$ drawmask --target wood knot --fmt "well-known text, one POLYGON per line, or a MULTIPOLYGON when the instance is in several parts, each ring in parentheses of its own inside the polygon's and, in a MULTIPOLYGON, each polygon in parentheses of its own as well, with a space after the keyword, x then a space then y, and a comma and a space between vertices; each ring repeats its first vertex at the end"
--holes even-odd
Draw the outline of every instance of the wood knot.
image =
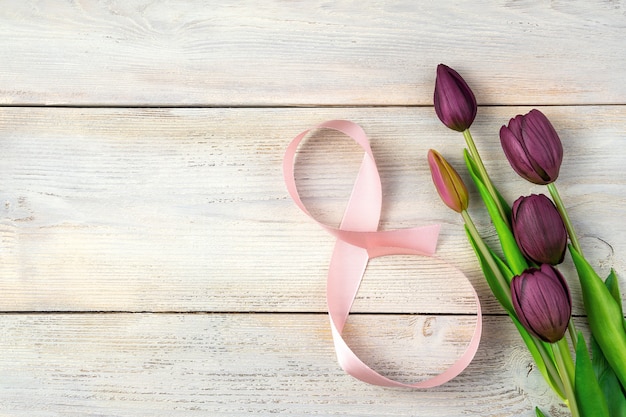
POLYGON ((424 324, 422 329, 422 333, 424 337, 428 337, 432 336, 434 332, 433 328, 436 323, 436 317, 429 317, 425 319, 424 324))

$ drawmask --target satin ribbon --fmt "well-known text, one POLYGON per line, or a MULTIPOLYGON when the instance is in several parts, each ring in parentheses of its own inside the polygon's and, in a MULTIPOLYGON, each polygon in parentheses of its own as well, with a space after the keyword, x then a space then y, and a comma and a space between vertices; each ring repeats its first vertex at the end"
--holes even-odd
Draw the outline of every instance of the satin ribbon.
POLYGON ((435 253, 440 225, 435 225, 406 229, 378 231, 382 204, 382 191, 380 178, 372 151, 367 136, 361 127, 353 122, 342 120, 330 120, 297 135, 288 146, 283 161, 283 172, 287 190, 299 208, 337 239, 330 262, 327 283, 327 300, 332 334, 339 364, 347 373, 360 380, 373 385, 418 388, 431 388, 447 382, 462 372, 469 364, 477 351, 482 331, 481 309, 478 297, 474 290, 477 309, 477 321, 473 335, 464 353, 447 369, 441 373, 422 381, 410 384, 389 379, 370 368, 352 351, 342 337, 342 332, 368 263, 369 259, 379 256, 405 254, 431 256, 435 253), (298 146, 311 130, 324 128, 335 130, 348 136, 361 146, 365 152, 354 186, 341 222, 338 228, 320 222, 313 217, 300 199, 295 181, 294 166, 298 146))

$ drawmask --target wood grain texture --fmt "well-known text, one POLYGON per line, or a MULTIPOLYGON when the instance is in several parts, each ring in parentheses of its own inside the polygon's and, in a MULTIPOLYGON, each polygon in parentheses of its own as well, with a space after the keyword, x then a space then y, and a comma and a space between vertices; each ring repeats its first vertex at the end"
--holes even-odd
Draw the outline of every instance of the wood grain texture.
MULTIPOLYGON (((461 169, 462 138, 440 125, 431 107, 436 65, 442 61, 461 71, 482 104, 472 130, 490 173, 508 201, 542 189, 518 179, 504 159, 496 137, 499 127, 514 115, 539 105, 560 132, 566 154, 558 184, 587 256, 602 275, 614 267, 626 289, 626 171, 622 168, 626 149, 626 1, 594 1, 325 1, 76 0, 63 2, 0 0, 0 411, 1 417, 291 416, 531 417, 538 405, 555 417, 569 415, 540 377, 516 331, 488 290, 457 216, 439 203, 425 161, 426 150, 436 148, 461 169), (457 378, 441 387, 420 391, 372 387, 347 376, 337 365, 326 315, 325 281, 333 240, 293 205, 282 183, 282 153, 292 136, 322 121, 347 118, 361 124, 370 136, 384 185, 383 229, 442 223, 437 258, 397 256, 372 260, 347 326, 347 342, 368 363, 385 375, 409 382, 443 370, 465 349, 477 317, 470 284, 477 288, 485 316, 482 343, 474 362, 457 378)), ((311 135, 298 154, 297 182, 305 203, 320 221, 338 224, 362 156, 358 148, 340 135, 318 132, 311 135)), ((472 188, 471 214, 489 242, 495 244, 495 233, 472 188)), ((571 284, 575 314, 583 314, 573 267, 568 260, 562 267, 571 284)), ((578 327, 586 331, 585 317, 577 317, 578 327)))
POLYGON ((444 61, 463 72, 483 104, 626 104, 626 56, 623 52, 623 40, 626 36, 626 3, 622 1, 511 1, 391 2, 311 1, 303 2, 199 1, 149 0, 48 2, 31 0, 18 2, 4 1, 0 10, 0 102, 6 104, 131 105, 215 105, 431 105, 436 64, 444 61))
MULTIPOLYGON (((346 118, 362 124, 370 136, 381 173, 385 198, 381 226, 386 229, 437 223, 444 224, 438 252, 441 261, 412 257, 390 257, 373 260, 353 311, 474 314, 475 306, 469 287, 449 263, 466 274, 479 293, 487 312, 500 312, 484 282, 458 216, 439 202, 424 158, 428 148, 437 148, 461 169, 462 137, 440 125, 430 108, 270 109, 73 109, 7 108, 0 110, 0 141, 3 151, 0 167, 1 224, 0 283, 3 311, 234 311, 325 312, 325 275, 334 240, 297 209, 286 193, 281 174, 282 153, 291 137, 321 121, 334 118, 346 118)), ((623 156, 626 152, 626 106, 554 107, 545 109, 563 138, 566 156, 558 184, 588 257, 604 275, 612 266, 625 282, 626 229, 621 219, 626 199, 626 173, 623 169, 623 156)), ((345 137, 319 132, 300 151, 296 175, 304 201, 322 221, 338 224, 363 153, 345 137)), ((543 189, 517 178, 503 156, 496 134, 501 123, 524 108, 482 108, 473 131, 490 172, 508 200, 543 189)), ((488 240, 495 244, 492 227, 473 190, 471 213, 488 240)), ((563 266, 572 278, 572 290, 577 301, 580 295, 570 263, 563 266)))
MULTIPOLYGON (((417 416, 424 417, 470 415, 487 417, 534 416, 533 407, 538 405, 555 417, 566 416, 565 411, 546 386, 528 354, 510 330, 512 324, 504 317, 486 318, 483 345, 473 363, 457 378, 441 387, 425 390, 389 389, 366 385, 344 374, 336 364, 326 315, 253 314, 68 314, 62 315, 0 315, 0 397, 0 413, 4 416, 169 416, 208 415, 214 416, 271 415, 417 416)), ((474 318, 469 317, 360 315, 352 317, 347 337, 354 349, 382 372, 407 381, 414 381, 449 364, 461 351, 469 339, 474 318)))

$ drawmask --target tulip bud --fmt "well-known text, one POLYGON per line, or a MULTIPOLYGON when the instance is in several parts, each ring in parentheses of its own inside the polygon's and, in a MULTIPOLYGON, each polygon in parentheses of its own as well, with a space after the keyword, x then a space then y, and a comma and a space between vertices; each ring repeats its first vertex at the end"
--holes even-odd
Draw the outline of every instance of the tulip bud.
POLYGON ((513 306, 520 322, 529 332, 545 342, 554 343, 562 339, 567 329, 571 314, 571 299, 567 283, 559 271, 551 265, 543 264, 540 269, 532 268, 526 270, 520 276, 515 276, 511 282, 511 293, 513 306))
POLYGON ((502 126, 500 130, 500 138, 502 147, 507 158, 512 167, 520 176, 533 183, 543 185, 551 183, 557 179, 563 156, 563 149, 559 136, 546 116, 538 110, 534 109, 525 115, 519 115, 509 121, 508 126, 502 126))
POLYGON ((515 239, 525 257, 539 264, 549 264, 556 265, 563 261, 567 244, 567 232, 563 221, 556 207, 549 198, 542 194, 533 194, 526 197, 521 197, 515 201, 512 207, 512 227, 515 239))
POLYGON ((437 68, 437 73, 434 94, 434 105, 436 113, 440 120, 449 128, 457 131, 462 132, 469 128, 474 121, 477 111, 477 105, 475 97, 472 91, 462 77, 454 70, 443 64, 439 64, 437 68))
POLYGON ((436 151, 431 149, 428 153, 428 161, 431 172, 432 179, 439 194, 444 203, 452 209, 460 213, 468 208, 469 198, 466 187, 456 170, 436 151))

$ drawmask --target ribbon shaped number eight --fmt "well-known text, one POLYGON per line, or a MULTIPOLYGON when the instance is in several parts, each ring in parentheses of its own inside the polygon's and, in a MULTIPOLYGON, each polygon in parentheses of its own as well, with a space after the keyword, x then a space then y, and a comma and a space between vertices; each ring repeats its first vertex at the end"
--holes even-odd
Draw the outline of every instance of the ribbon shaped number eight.
POLYGON ((417 383, 409 384, 389 379, 370 368, 352 351, 342 337, 342 332, 368 263, 369 259, 379 256, 405 254, 431 256, 435 253, 440 225, 434 225, 415 228, 378 231, 382 204, 382 187, 375 160, 367 136, 361 127, 353 122, 342 120, 330 120, 297 135, 288 146, 283 161, 283 173, 288 192, 299 208, 337 239, 329 265, 327 285, 327 299, 332 335, 339 364, 347 373, 360 380, 374 385, 416 388, 431 388, 447 382, 462 372, 469 364, 477 351, 482 330, 481 308, 477 294, 473 291, 477 307, 477 320, 473 335, 464 353, 447 369, 439 374, 417 383), (365 152, 354 186, 340 225, 336 228, 317 221, 309 212, 299 197, 294 174, 294 165, 298 146, 310 131, 323 128, 336 130, 348 136, 361 146, 365 152))

